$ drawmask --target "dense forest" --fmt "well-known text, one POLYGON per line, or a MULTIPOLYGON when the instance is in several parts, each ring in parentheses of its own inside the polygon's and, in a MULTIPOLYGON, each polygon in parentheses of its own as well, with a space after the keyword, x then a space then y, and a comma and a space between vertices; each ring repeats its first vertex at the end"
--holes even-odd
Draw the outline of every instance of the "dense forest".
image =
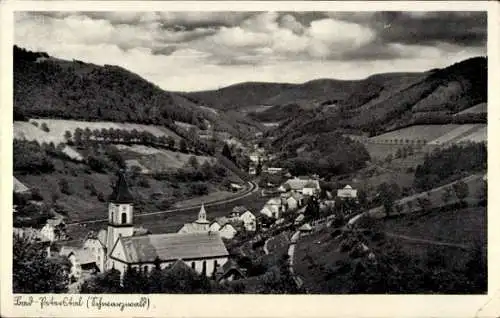
POLYGON ((370 157, 365 147, 360 143, 345 137, 337 133, 326 133, 315 135, 308 135, 298 138, 281 148, 282 154, 280 160, 283 166, 288 169, 293 175, 318 174, 327 177, 335 175, 349 173, 364 167, 370 159, 370 157))
POLYGON ((69 61, 52 58, 46 53, 33 52, 14 46, 14 120, 24 120, 29 117, 72 119, 92 121, 102 121, 127 122, 164 125, 171 128, 175 126, 173 121, 178 121, 192 124, 203 130, 210 125, 218 131, 224 131, 239 137, 252 132, 251 123, 240 120, 238 122, 222 114, 218 114, 203 108, 181 96, 164 90, 133 73, 118 66, 108 65, 100 66, 75 60, 69 61))

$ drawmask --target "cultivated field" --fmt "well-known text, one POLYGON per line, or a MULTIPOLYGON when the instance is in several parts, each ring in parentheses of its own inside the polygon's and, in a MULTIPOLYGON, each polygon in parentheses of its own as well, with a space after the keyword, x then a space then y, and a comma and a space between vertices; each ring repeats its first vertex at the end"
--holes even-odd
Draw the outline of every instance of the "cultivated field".
POLYGON ((465 124, 459 126, 456 128, 429 142, 428 145, 439 145, 452 143, 456 143, 468 141, 472 141, 479 142, 486 141, 487 137, 486 124, 465 124))
POLYGON ((462 114, 473 113, 486 113, 487 111, 487 103, 482 103, 466 109, 458 113, 458 115, 462 114))
POLYGON ((402 141, 406 144, 406 140, 411 141, 422 141, 429 142, 455 129, 461 125, 454 124, 449 124, 445 125, 416 125, 393 131, 369 138, 369 142, 378 143, 399 143, 402 141))

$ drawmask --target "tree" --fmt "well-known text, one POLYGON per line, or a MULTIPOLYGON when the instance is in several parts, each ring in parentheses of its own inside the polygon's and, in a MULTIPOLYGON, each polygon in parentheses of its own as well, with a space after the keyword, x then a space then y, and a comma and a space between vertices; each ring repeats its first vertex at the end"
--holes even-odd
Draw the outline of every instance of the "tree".
POLYGON ((366 191, 365 191, 361 189, 358 192, 358 201, 360 205, 362 208, 366 208, 368 204, 368 199, 366 191))
POLYGON ((432 206, 432 202, 427 198, 423 197, 424 198, 419 197, 418 199, 417 197, 417 203, 421 210, 426 211, 428 211, 431 206, 432 206))
POLYGON ((447 205, 449 201, 450 201, 453 194, 453 189, 449 187, 446 187, 443 192, 441 197, 444 204, 447 205))
POLYGON ((187 143, 185 139, 181 139, 179 143, 179 148, 180 152, 186 153, 187 151, 187 143))
POLYGON ((232 161, 233 161, 233 157, 230 149, 227 143, 225 143, 222 150, 222 155, 232 161))
POLYGON ((45 122, 41 124, 41 129, 46 132, 49 132, 50 130, 45 122))
POLYGON ((398 185, 393 183, 394 184, 389 184, 385 182, 378 186, 378 197, 384 207, 387 216, 389 216, 393 210, 394 203, 396 198, 399 196, 400 190, 398 185))
POLYGON ((175 140, 172 136, 168 136, 167 138, 166 136, 166 143, 168 147, 168 148, 173 149, 175 146, 175 140))
POLYGON ((196 157, 197 156, 190 156, 188 160, 188 165, 195 169, 198 169, 200 166, 198 161, 196 157))
POLYGON ((320 214, 319 207, 319 203, 316 197, 313 196, 309 198, 304 214, 304 215, 307 219, 312 220, 318 219, 320 214))
POLYGON ((68 275, 70 265, 62 260, 47 258, 46 250, 28 238, 24 238, 14 235, 13 242, 13 293, 62 293, 67 292, 67 287, 69 282, 68 275))
POLYGON ((465 198, 469 195, 469 189, 468 185, 464 182, 463 181, 459 181, 452 185, 455 192, 455 194, 460 201, 462 203, 463 203, 465 198))
POLYGON ((75 129, 73 137, 74 141, 74 142, 76 145, 80 145, 82 144, 83 134, 83 130, 79 127, 75 129))
POLYGON ((73 193, 73 191, 71 189, 67 180, 63 178, 59 180, 59 185, 61 193, 68 195, 72 195, 73 193))
POLYGON ((64 135, 64 138, 67 140, 65 141, 69 144, 72 143, 72 135, 70 131, 68 130, 67 130, 64 135))

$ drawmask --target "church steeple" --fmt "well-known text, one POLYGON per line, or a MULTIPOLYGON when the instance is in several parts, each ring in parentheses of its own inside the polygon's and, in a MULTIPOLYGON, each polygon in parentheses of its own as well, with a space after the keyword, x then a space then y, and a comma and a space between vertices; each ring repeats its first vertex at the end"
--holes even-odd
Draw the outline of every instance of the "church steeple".
POLYGON ((109 199, 109 201, 113 203, 124 204, 129 204, 134 202, 134 199, 130 191, 126 180, 124 174, 123 170, 118 171, 118 179, 115 185, 112 193, 109 199))
POLYGON ((132 236, 134 231, 133 220, 133 204, 134 200, 126 180, 124 173, 121 169, 118 173, 118 179, 115 185, 112 193, 109 198, 108 218, 107 241, 106 245, 108 254, 111 253, 112 249, 119 238, 132 236))
POLYGON ((198 214, 198 220, 197 218, 196 223, 205 224, 209 223, 209 221, 207 219, 206 211, 204 207, 204 204, 202 203, 200 210, 198 214))

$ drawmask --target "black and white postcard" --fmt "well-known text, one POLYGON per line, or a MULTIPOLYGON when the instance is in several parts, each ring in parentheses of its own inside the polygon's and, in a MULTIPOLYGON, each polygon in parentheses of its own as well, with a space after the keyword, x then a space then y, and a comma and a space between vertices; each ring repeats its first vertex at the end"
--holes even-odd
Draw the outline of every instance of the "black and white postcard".
POLYGON ((498 110, 498 4, 493 2, 355 2, 152 2, 16 1, 2 4, 2 161, 2 316, 264 317, 423 317, 494 317, 500 314, 499 220, 495 190, 496 169, 494 136, 498 110))

